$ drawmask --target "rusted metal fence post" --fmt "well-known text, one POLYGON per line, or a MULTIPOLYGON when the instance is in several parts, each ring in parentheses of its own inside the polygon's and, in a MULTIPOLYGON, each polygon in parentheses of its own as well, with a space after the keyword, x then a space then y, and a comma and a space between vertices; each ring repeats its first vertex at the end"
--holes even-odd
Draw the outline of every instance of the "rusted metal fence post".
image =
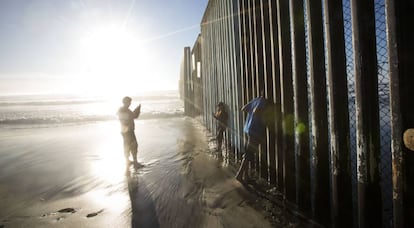
POLYGON ((245 49, 246 53, 245 52, 246 64, 245 70, 246 78, 246 99, 245 104, 252 99, 254 95, 253 86, 253 70, 252 45, 252 36, 251 15, 250 17, 251 11, 250 0, 244 0, 244 14, 243 14, 245 18, 245 28, 244 35, 246 39, 245 49))
POLYGON ((296 194, 297 202, 301 210, 305 211, 309 211, 310 207, 310 165, 309 142, 308 100, 307 83, 306 53, 305 44, 305 30, 304 15, 303 0, 290 0, 290 15, 292 39, 292 60, 294 94, 294 110, 295 144, 295 155, 296 177, 296 194))
POLYGON ((285 188, 284 183, 284 170, 283 166, 284 162, 283 143, 282 115, 281 114, 281 85, 279 63, 279 48, 278 23, 278 19, 277 0, 268 0, 269 12, 269 18, 271 25, 270 27, 271 31, 270 35, 271 49, 272 76, 273 80, 272 84, 273 88, 275 107, 275 133, 276 167, 276 183, 279 190, 281 191, 285 188))
POLYGON ((329 111, 331 148, 331 165, 332 205, 333 227, 352 227, 352 196, 351 173, 349 143, 349 114, 347 92, 348 94, 347 83, 347 77, 345 65, 344 28, 342 5, 342 0, 325 0, 324 7, 326 31, 327 67, 329 87, 330 107, 329 111))
POLYGON ((242 135, 242 131, 241 127, 242 125, 241 118, 241 114, 239 110, 241 106, 242 91, 240 67, 241 63, 240 58, 240 26, 239 28, 240 20, 240 15, 239 11, 238 0, 229 1, 229 10, 231 13, 230 22, 229 22, 233 29, 231 30, 230 39, 234 41, 232 44, 232 56, 231 61, 233 76, 232 74, 234 85, 233 100, 234 100, 232 108, 234 117, 233 133, 234 141, 232 145, 233 147, 233 163, 239 159, 241 155, 242 140, 241 139, 242 135))
POLYGON ((232 37, 234 28, 231 14, 232 12, 230 5, 230 1, 224 1, 223 4, 223 8, 224 14, 226 19, 224 25, 226 29, 226 40, 228 47, 226 50, 227 64, 228 82, 228 86, 227 91, 229 103, 228 104, 228 110, 231 114, 231 119, 229 127, 230 127, 227 132, 228 134, 227 138, 228 140, 226 144, 227 151, 226 152, 228 160, 234 158, 234 144, 236 144, 237 140, 234 133, 236 132, 235 123, 237 120, 236 115, 237 115, 234 109, 235 98, 234 95, 238 88, 236 83, 234 79, 235 74, 233 65, 234 63, 234 47, 235 39, 232 37))
MULTIPOLYGON (((260 1, 260 8, 262 35, 263 64, 263 73, 265 77, 264 82, 264 88, 266 97, 269 101, 274 102, 273 82, 272 70, 273 65, 271 61, 271 51, 273 47, 271 45, 271 22, 269 12, 269 1, 260 1)), ((268 133, 268 141, 267 150, 268 162, 267 160, 268 168, 268 180, 270 184, 275 185, 276 175, 275 137, 275 125, 271 125, 273 126, 269 126, 268 133)))
POLYGON ((274 103, 273 112, 274 123, 269 129, 269 139, 274 141, 269 144, 269 175, 270 183, 280 189, 282 189, 280 185, 283 181, 279 181, 278 175, 282 173, 282 169, 278 161, 281 151, 281 140, 279 140, 279 132, 280 122, 278 121, 280 116, 280 95, 277 94, 280 92, 280 85, 275 83, 280 82, 279 77, 279 71, 276 62, 278 62, 278 52, 277 29, 277 12, 275 8, 275 2, 271 0, 263 1, 263 20, 269 23, 264 23, 265 39, 265 48, 266 64, 267 84, 268 98, 274 103))
POLYGON ((246 65, 245 50, 245 45, 246 41, 245 36, 245 30, 244 5, 244 0, 237 0, 238 24, 238 31, 239 43, 238 47, 239 51, 238 55, 239 61, 239 66, 238 68, 240 77, 239 78, 240 92, 240 96, 238 100, 239 104, 237 111, 239 113, 239 117, 240 131, 239 130, 240 138, 240 155, 239 160, 241 160, 245 142, 244 139, 243 124, 244 126, 244 113, 240 112, 241 107, 245 104, 247 95, 246 94, 246 80, 245 69, 246 65))
POLYGON ((414 179, 414 152, 408 150, 403 144, 402 135, 405 130, 414 126, 414 89, 414 80, 412 67, 414 66, 414 59, 412 55, 414 52, 414 32, 412 28, 414 27, 414 3, 411 1, 400 1, 386 0, 387 27, 388 47, 389 51, 390 81, 391 119, 392 125, 392 157, 393 189, 394 227, 414 227, 414 217, 412 214, 414 210, 414 184, 412 180, 414 179))
POLYGON ((184 77, 183 75, 184 81, 184 110, 186 115, 191 115, 192 103, 191 97, 192 99, 191 82, 191 65, 190 67, 191 60, 190 62, 191 56, 191 51, 190 47, 186 47, 184 48, 183 63, 183 69, 184 77))
POLYGON ((321 1, 306 0, 307 12, 309 58, 310 88, 312 110, 312 137, 312 166, 314 174, 311 190, 312 212, 313 218, 327 227, 330 223, 330 201, 325 198, 330 194, 329 177, 329 156, 328 133, 327 102, 327 95, 326 82, 324 41, 323 30, 322 7, 321 1))
MULTIPOLYGON (((248 50, 248 59, 249 69, 248 67, 249 74, 248 78, 249 82, 249 95, 248 102, 257 96, 257 76, 256 71, 257 67, 256 62, 256 54, 255 49, 256 45, 255 34, 256 36, 255 25, 254 11, 255 9, 254 0, 246 0, 247 12, 247 20, 248 34, 245 34, 249 37, 248 50)), ((258 177, 260 175, 259 170, 260 164, 259 166, 259 162, 260 157, 258 151, 255 154, 254 162, 251 162, 251 171, 255 171, 258 177)))
POLYGON ((377 67, 375 29, 375 20, 374 1, 370 0, 360 1, 352 0, 351 3, 353 31, 355 81, 356 103, 357 141, 357 159, 358 163, 357 167, 358 175, 358 223, 359 227, 379 227, 382 223, 382 204, 379 167, 380 160, 379 121, 378 94, 378 82, 377 67))
MULTIPOLYGON (((249 11, 247 3, 247 0, 241 0, 241 6, 240 11, 241 9, 242 27, 241 33, 242 39, 242 56, 241 54, 243 65, 241 75, 242 75, 243 85, 242 89, 244 94, 243 98, 242 107, 250 100, 251 96, 250 97, 251 92, 250 85, 251 85, 250 72, 250 60, 249 49, 250 45, 249 28, 249 24, 248 17, 249 11)), ((242 111, 242 122, 244 127, 246 115, 242 111)), ((245 146, 246 142, 244 132, 243 133, 243 151, 245 150, 245 146)))
MULTIPOLYGON (((253 30, 254 62, 255 70, 253 74, 255 78, 255 83, 254 87, 256 92, 255 97, 259 96, 261 91, 265 92, 265 81, 266 75, 264 75, 263 52, 264 54, 263 45, 263 36, 261 10, 261 0, 252 0, 252 10, 253 30)), ((264 140, 265 143, 260 145, 260 149, 257 157, 257 169, 260 178, 267 180, 268 176, 267 153, 267 140, 264 140)))
POLYGON ((284 194, 288 201, 296 203, 295 165, 294 148, 294 117, 292 75, 291 43, 289 16, 289 4, 288 0, 277 0, 277 10, 279 50, 279 65, 280 73, 281 95, 281 109, 282 117, 283 139, 283 154, 284 162, 283 166, 284 182, 284 194))
MULTIPOLYGON (((248 63, 247 52, 248 38, 246 33, 247 28, 246 23, 247 25, 246 18, 246 10, 245 1, 247 0, 239 0, 240 8, 240 21, 241 27, 240 25, 241 47, 241 69, 242 95, 243 93, 242 100, 242 104, 240 108, 248 101, 248 79, 247 81, 248 73, 247 75, 248 69, 248 63)), ((245 117, 244 113, 242 113, 242 122, 244 126, 244 121, 245 117)), ((243 145, 244 143, 244 138, 243 140, 243 145)))

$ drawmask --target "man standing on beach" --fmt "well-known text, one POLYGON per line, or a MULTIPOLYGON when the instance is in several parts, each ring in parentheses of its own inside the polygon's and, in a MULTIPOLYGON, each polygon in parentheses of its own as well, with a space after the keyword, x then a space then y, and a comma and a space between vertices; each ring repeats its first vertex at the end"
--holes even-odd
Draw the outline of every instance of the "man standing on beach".
POLYGON ((124 97, 122 100, 123 106, 119 108, 117 114, 119 118, 121 125, 121 133, 123 137, 124 153, 127 164, 131 163, 129 159, 130 154, 132 155, 134 164, 136 165, 138 164, 137 157, 138 144, 136 139, 135 132, 134 133, 135 128, 134 119, 138 118, 140 114, 141 105, 138 105, 136 109, 132 112, 129 108, 131 104, 132 99, 129 97, 124 97))

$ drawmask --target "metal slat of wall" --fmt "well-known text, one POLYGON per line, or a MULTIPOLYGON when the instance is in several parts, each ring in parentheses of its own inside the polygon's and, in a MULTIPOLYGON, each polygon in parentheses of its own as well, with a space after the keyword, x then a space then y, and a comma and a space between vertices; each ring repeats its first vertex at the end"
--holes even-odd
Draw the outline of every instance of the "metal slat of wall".
MULTIPOLYGON (((227 23, 228 18, 226 10, 226 4, 225 0, 220 2, 221 10, 221 21, 223 41, 223 67, 224 73, 225 79, 224 77, 225 82, 224 91, 224 100, 226 105, 227 111, 231 101, 230 89, 231 87, 231 80, 229 70, 229 66, 230 60, 228 56, 229 49, 230 45, 229 38, 229 33, 227 23)), ((225 134, 224 145, 226 157, 226 160, 228 160, 228 150, 229 140, 230 140, 228 132, 225 134)))
POLYGON ((414 103, 412 98, 414 97, 414 78, 412 75, 412 67, 414 64, 414 58, 411 57, 414 52, 414 46, 412 42, 414 39, 414 33, 412 29, 414 25, 414 18, 413 13, 414 9, 414 5, 412 1, 396 1, 386 0, 387 30, 389 57, 390 92, 392 131, 392 165, 393 179, 394 227, 414 227, 414 217, 412 214, 414 210, 414 185, 413 181, 414 175, 414 152, 405 147, 403 143, 403 132, 409 128, 413 128, 414 124, 414 103))
MULTIPOLYGON (((273 76, 272 52, 271 39, 271 16, 269 11, 270 5, 270 1, 260 1, 260 10, 262 25, 262 39, 263 59, 264 73, 265 81, 264 79, 266 96, 269 101, 274 103, 273 76)), ((268 141, 267 150, 268 160, 267 162, 269 175, 268 180, 270 184, 276 186, 276 149, 275 144, 276 140, 275 135, 275 124, 272 124, 268 130, 268 141)))
MULTIPOLYGON (((251 92, 249 101, 257 96, 257 81, 258 77, 256 71, 257 70, 256 57, 257 53, 256 52, 256 42, 255 19, 254 15, 255 16, 254 12, 255 8, 254 4, 254 0, 248 0, 248 9, 249 15, 248 13, 249 25, 249 36, 250 36, 249 40, 250 68, 250 75, 251 85, 250 83, 251 92)), ((255 154, 255 158, 253 163, 251 163, 251 169, 256 171, 257 177, 260 177, 260 157, 259 152, 258 150, 255 154)))
MULTIPOLYGON (((243 69, 242 67, 243 89, 244 94, 243 98, 243 102, 242 105, 245 105, 250 99, 250 86, 249 73, 250 65, 248 48, 249 46, 249 39, 248 32, 249 34, 248 25, 248 8, 246 5, 247 0, 241 0, 241 10, 242 14, 241 15, 243 19, 242 30, 243 48, 242 53, 243 69)), ((245 120, 246 116, 244 112, 242 115, 243 122, 243 126, 245 124, 245 120)), ((243 145, 245 145, 245 141, 244 132, 243 135, 243 145)), ((245 149, 244 147, 243 150, 245 149)))
POLYGON ((307 22, 309 34, 308 45, 309 49, 310 69, 310 82, 312 113, 312 145, 313 149, 312 160, 312 164, 314 172, 312 187, 312 214, 315 219, 327 227, 330 223, 330 201, 325 198, 330 194, 329 185, 329 153, 328 138, 327 95, 325 69, 324 44, 322 10, 322 6, 321 1, 317 1, 307 0, 307 22))
POLYGON ((237 151, 239 147, 239 141, 238 137, 239 131, 239 122, 238 105, 237 101, 239 89, 238 83, 237 60, 237 53, 236 49, 237 41, 235 37, 236 30, 235 20, 236 18, 233 5, 235 1, 227 1, 227 8, 228 16, 229 38, 230 43, 229 50, 230 68, 231 86, 231 102, 230 107, 231 117, 230 117, 232 121, 229 130, 231 133, 231 142, 232 142, 230 155, 232 156, 229 159, 234 162, 237 158, 237 151))
POLYGON ((284 185, 284 194, 288 201, 296 204, 296 199, 295 192, 296 194, 294 153, 293 116, 294 112, 293 101, 292 71, 291 52, 291 44, 289 16, 289 5, 287 0, 277 0, 278 28, 279 52, 280 81, 281 87, 281 107, 282 117, 283 139, 283 156, 284 160, 283 163, 284 185))
POLYGON ((283 144, 283 134, 281 108, 281 86, 279 61, 279 52, 278 21, 277 4, 276 0, 269 0, 268 2, 269 6, 270 26, 271 31, 270 35, 271 49, 271 54, 272 76, 273 82, 272 82, 274 98, 275 106, 275 130, 276 167, 276 183, 279 190, 281 191, 285 188, 284 181, 284 172, 283 163, 284 159, 283 144))
POLYGON ((299 207, 304 211, 309 211, 310 207, 310 165, 309 142, 308 100, 307 83, 306 58, 304 17, 303 0, 290 0, 291 29, 292 33, 293 78, 294 94, 295 139, 296 183, 296 196, 299 207))
POLYGON ((223 79, 224 77, 222 68, 223 66, 222 54, 223 48, 222 38, 221 34, 222 30, 221 26, 220 9, 220 1, 216 0, 215 2, 216 4, 215 17, 214 15, 215 25, 215 42, 216 46, 215 53, 215 62, 217 67, 216 70, 216 75, 217 79, 216 84, 218 88, 217 89, 217 95, 215 100, 215 104, 217 104, 222 98, 223 100, 223 87, 224 87, 223 83, 223 79))
POLYGON ((246 14, 245 13, 246 19, 246 27, 247 29, 245 34, 248 38, 246 58, 247 58, 247 76, 248 84, 247 82, 248 88, 248 96, 247 101, 246 103, 252 99, 255 95, 255 89, 254 91, 255 85, 255 78, 254 71, 255 73, 254 58, 254 50, 253 39, 252 10, 252 6, 251 4, 252 0, 245 0, 246 14))
POLYGON ((244 95, 243 84, 243 76, 242 71, 243 62, 241 58, 242 51, 241 44, 242 46, 241 29, 241 19, 242 21, 240 10, 239 0, 235 0, 233 3, 233 10, 235 22, 235 31, 234 36, 236 41, 235 46, 236 53, 235 54, 235 72, 237 72, 236 78, 238 90, 236 96, 236 105, 235 110, 237 110, 238 115, 238 120, 237 124, 238 130, 237 129, 238 135, 238 144, 237 159, 238 161, 241 157, 244 145, 243 136, 243 113, 239 111, 243 104, 244 95))
POLYGON ((211 106, 212 100, 211 102, 213 90, 212 89, 212 62, 213 64, 211 49, 212 51, 211 42, 211 33, 212 27, 211 23, 209 19, 211 16, 211 11, 209 11, 205 27, 206 27, 205 39, 206 43, 206 48, 205 52, 206 56, 205 66, 207 70, 205 75, 206 85, 208 93, 207 100, 207 110, 206 114, 208 122, 207 123, 208 128, 211 132, 212 128, 212 118, 210 113, 213 112, 211 106))
POLYGON ((358 142, 357 146, 358 162, 357 168, 358 174, 358 219, 360 227, 379 227, 382 223, 382 205, 379 166, 380 158, 380 150, 378 100, 378 83, 375 32, 375 19, 374 0, 358 1, 353 0, 351 5, 352 13, 353 31, 354 55, 355 63, 354 67, 356 88, 355 86, 356 97, 357 135, 358 142))
POLYGON ((327 67, 329 86, 330 115, 331 157, 331 165, 332 207, 333 225, 336 227, 352 227, 352 194, 350 161, 349 146, 349 115, 347 95, 348 91, 347 86, 347 79, 345 65, 345 60, 342 1, 338 0, 326 0, 324 3, 324 9, 326 30, 327 60, 327 67))
POLYGON ((209 113, 209 108, 208 103, 209 93, 208 88, 209 84, 207 80, 208 76, 207 69, 208 60, 207 62, 207 51, 208 53, 206 36, 207 30, 207 26, 204 21, 202 21, 201 26, 201 35, 202 43, 201 48, 202 52, 201 63, 202 73, 203 93, 203 100, 204 110, 203 117, 204 123, 207 129, 208 129, 208 119, 206 113, 209 113))
MULTIPOLYGON (((252 3, 253 7, 252 11, 253 15, 254 39, 254 52, 255 68, 256 88, 256 97, 259 96, 261 91, 265 92, 265 80, 263 58, 263 54, 264 52, 263 47, 262 22, 261 11, 261 7, 260 0, 253 0, 252 3)), ((257 159, 257 169, 259 177, 267 181, 268 177, 268 165, 267 146, 268 142, 266 137, 265 143, 260 145, 260 148, 257 159)))
MULTIPOLYGON (((226 8, 225 6, 226 2, 222 1, 220 2, 221 8, 221 23, 223 34, 222 32, 223 40, 223 65, 225 85, 223 89, 224 89, 224 100, 226 104, 226 108, 228 109, 230 103, 231 105, 231 98, 230 94, 231 82, 229 70, 229 63, 230 61, 228 57, 228 53, 230 45, 228 35, 229 37, 229 33, 227 23, 228 18, 227 15, 226 8)), ((225 136, 224 143, 226 158, 228 158, 228 146, 230 138, 228 132, 225 136)))
POLYGON ((234 21, 235 17, 233 9, 233 5, 234 1, 226 1, 226 10, 228 19, 227 23, 229 35, 229 47, 228 51, 229 59, 229 69, 231 85, 230 90, 230 95, 231 99, 230 106, 230 110, 232 114, 231 117, 230 134, 230 155, 229 159, 234 163, 236 156, 236 151, 239 146, 238 137, 238 130, 239 124, 237 103, 238 93, 239 89, 237 79, 238 75, 236 69, 237 69, 236 64, 236 51, 235 47, 237 42, 234 35, 235 31, 235 23, 234 21))

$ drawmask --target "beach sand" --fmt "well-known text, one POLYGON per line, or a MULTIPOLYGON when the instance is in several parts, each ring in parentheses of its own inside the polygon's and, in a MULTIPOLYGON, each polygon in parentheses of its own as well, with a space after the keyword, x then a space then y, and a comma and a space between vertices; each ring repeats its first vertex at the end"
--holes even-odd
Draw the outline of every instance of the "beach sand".
POLYGON ((141 165, 137 168, 126 166, 123 156, 122 140, 119 130, 119 122, 111 121, 79 125, 14 129, 0 129, 0 227, 232 227, 286 227, 286 221, 279 224, 271 221, 255 195, 250 192, 234 178, 235 170, 231 167, 224 166, 222 161, 214 157, 206 132, 201 125, 193 119, 185 117, 177 117, 168 119, 136 120, 136 133, 139 145, 138 159, 141 165))

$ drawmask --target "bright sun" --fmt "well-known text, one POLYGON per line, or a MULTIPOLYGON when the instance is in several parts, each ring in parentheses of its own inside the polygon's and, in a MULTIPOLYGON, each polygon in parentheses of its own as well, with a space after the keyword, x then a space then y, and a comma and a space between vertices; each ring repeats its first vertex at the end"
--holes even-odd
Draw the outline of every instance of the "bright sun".
POLYGON ((151 69, 154 65, 148 57, 148 51, 139 39, 127 30, 121 28, 110 26, 102 26, 87 33, 81 40, 81 54, 83 61, 85 70, 85 74, 82 78, 83 82, 87 85, 89 90, 96 93, 108 92, 109 91, 113 94, 119 94, 129 90, 142 90, 148 88, 153 87, 151 81, 147 80, 151 69))
POLYGON ((139 62, 143 60, 141 56, 142 50, 143 47, 139 47, 139 41, 134 38, 131 34, 124 30, 113 27, 103 27, 91 32, 82 40, 82 48, 87 66, 91 68, 90 70, 96 71, 100 73, 110 74, 111 73, 117 73, 120 71, 130 73, 134 73, 136 67, 133 63, 139 62))

